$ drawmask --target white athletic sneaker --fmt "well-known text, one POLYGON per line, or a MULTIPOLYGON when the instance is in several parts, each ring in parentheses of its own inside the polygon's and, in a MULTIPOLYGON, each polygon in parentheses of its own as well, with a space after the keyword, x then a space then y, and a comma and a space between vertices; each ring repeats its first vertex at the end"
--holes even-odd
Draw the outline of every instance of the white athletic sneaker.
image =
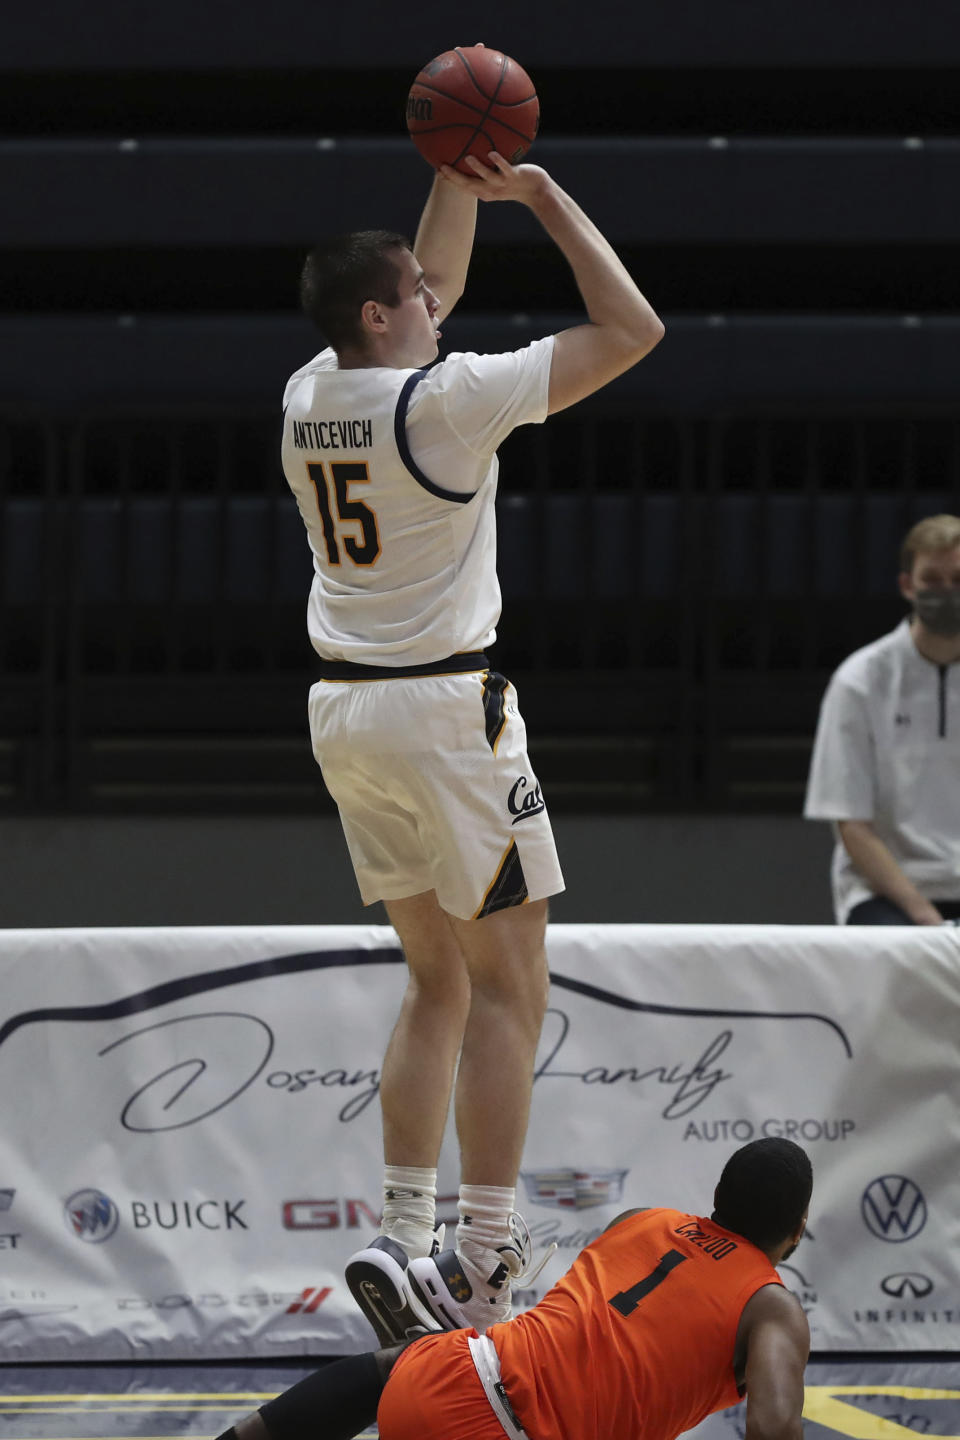
POLYGON ((408 1290, 423 1309, 444 1329, 475 1328, 481 1335, 490 1326, 510 1319, 512 1311, 512 1287, 524 1288, 532 1284, 556 1248, 555 1243, 550 1246, 536 1266, 532 1266, 532 1242, 525 1222, 515 1211, 509 1218, 511 1242, 494 1250, 466 1241, 459 1250, 442 1251, 433 1256, 411 1260, 407 1270, 408 1290))
MULTIPOLYGON (((346 1282, 356 1302, 372 1326, 381 1347, 399 1343, 408 1338, 412 1330, 433 1332, 443 1328, 419 1303, 408 1282, 409 1257, 401 1244, 388 1235, 378 1235, 367 1247, 352 1256, 345 1267, 346 1282)), ((443 1239, 444 1230, 441 1226, 434 1241, 438 1250, 443 1239)))

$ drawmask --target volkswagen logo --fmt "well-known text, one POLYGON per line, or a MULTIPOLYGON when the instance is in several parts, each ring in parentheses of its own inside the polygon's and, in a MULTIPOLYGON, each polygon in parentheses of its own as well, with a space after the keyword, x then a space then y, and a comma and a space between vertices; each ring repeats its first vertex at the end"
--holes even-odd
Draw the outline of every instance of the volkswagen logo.
POLYGON ((927 1205, 922 1193, 914 1181, 905 1176, 893 1174, 877 1178, 865 1189, 861 1201, 861 1212, 865 1225, 875 1237, 888 1243, 903 1243, 921 1232, 927 1221, 927 1205))
POLYGON ((885 1276, 879 1287, 888 1296, 900 1299, 907 1297, 915 1299, 923 1299, 931 1293, 934 1287, 932 1279, 926 1275, 914 1272, 906 1272, 885 1276))
POLYGON ((90 1243, 102 1243, 113 1235, 119 1223, 119 1212, 114 1202, 100 1190, 87 1188, 75 1192, 64 1202, 64 1217, 68 1231, 80 1240, 90 1243))

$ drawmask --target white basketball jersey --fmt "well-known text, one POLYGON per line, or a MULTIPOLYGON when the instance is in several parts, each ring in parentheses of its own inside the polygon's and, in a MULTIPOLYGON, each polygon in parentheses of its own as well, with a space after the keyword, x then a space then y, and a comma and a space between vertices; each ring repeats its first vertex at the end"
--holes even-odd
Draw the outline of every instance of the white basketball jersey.
POLYGON ((333 350, 324 351, 291 378, 284 397, 283 468, 305 524, 315 564, 308 609, 308 633, 315 650, 324 658, 385 667, 429 663, 458 652, 478 650, 494 641, 501 597, 496 574, 495 498, 498 469, 495 448, 517 425, 545 420, 553 336, 503 355, 454 354, 427 371, 381 367, 339 370, 333 350))

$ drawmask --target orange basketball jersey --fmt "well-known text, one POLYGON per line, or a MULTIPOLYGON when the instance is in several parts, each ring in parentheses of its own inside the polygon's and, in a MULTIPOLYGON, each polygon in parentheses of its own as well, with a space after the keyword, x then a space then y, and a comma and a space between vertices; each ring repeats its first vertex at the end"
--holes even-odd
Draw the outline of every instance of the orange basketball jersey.
POLYGON ((714 1411, 737 1404, 739 1397, 733 1369, 734 1347, 741 1312, 748 1299, 765 1284, 782 1283, 767 1257, 748 1241, 704 1218, 662 1208, 644 1211, 614 1226, 581 1252, 569 1271, 536 1307, 489 1331, 500 1357, 503 1385, 514 1411, 531 1440, 672 1440, 714 1411))

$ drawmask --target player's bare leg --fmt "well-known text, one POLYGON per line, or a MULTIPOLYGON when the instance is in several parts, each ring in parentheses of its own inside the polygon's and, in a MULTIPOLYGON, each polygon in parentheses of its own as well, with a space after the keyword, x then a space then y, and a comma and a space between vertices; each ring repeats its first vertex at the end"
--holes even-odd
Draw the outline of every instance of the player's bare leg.
POLYGON ((386 1165, 436 1167, 443 1138, 458 1059, 471 1004, 470 984, 465 958, 449 916, 440 908, 434 891, 386 903, 387 914, 401 942, 409 971, 408 986, 383 1061, 380 1090, 383 1121, 384 1155, 386 1165))
POLYGON ((456 1124, 461 1153, 461 1181, 468 1185, 514 1187, 518 1173, 528 1124, 535 1058, 547 1002, 549 980, 545 947, 547 901, 541 900, 499 911, 480 920, 466 921, 450 917, 451 926, 462 951, 470 984, 470 1006, 464 1034, 455 1094, 456 1124))
POLYGON ((472 1325, 481 1331, 511 1314, 511 1282, 522 1283, 530 1273, 531 1247, 525 1226, 515 1211, 515 1186, 527 1129, 536 1053, 547 999, 549 979, 545 949, 546 900, 500 911, 479 921, 451 920, 471 982, 471 997, 456 1087, 456 1118, 462 1165, 456 1249, 413 1260, 407 1271, 413 1298, 445 1327, 472 1325))
POLYGON ((382 1346, 401 1339, 412 1326, 430 1322, 412 1301, 404 1280, 408 1259, 429 1255, 435 1248, 436 1167, 448 1115, 456 1068, 470 1004, 470 986, 464 957, 448 917, 440 908, 433 891, 387 903, 388 914, 403 947, 409 971, 408 985, 384 1059, 380 1086, 384 1141, 384 1204, 380 1235, 347 1263, 346 1278, 352 1293, 372 1325, 382 1346))
POLYGON ((522 1279, 530 1258, 515 1212, 515 1185, 527 1129, 535 1059, 549 985, 545 948, 546 900, 510 908, 471 922, 443 913, 432 891, 386 906, 406 955, 411 978, 385 1060, 381 1088, 387 1185, 381 1237, 351 1260, 346 1273, 352 1291, 383 1343, 425 1319, 486 1327, 510 1314, 510 1281, 522 1279), (462 1168, 456 1249, 430 1260, 437 1162, 459 1053, 455 1109, 462 1168), (447 1291, 447 1280, 455 1275, 456 1303, 447 1291), (419 1283, 408 1287, 406 1273, 419 1276, 419 1283))

